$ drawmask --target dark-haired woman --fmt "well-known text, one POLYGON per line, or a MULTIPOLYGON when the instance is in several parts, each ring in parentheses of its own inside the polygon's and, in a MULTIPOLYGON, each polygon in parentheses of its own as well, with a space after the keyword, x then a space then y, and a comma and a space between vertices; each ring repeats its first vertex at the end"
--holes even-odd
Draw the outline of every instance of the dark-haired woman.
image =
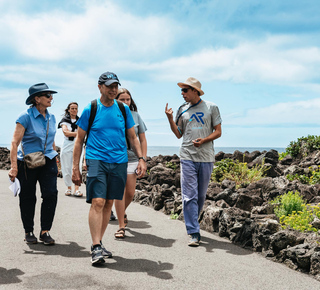
MULTIPOLYGON (((128 155, 128 159, 127 178, 125 190, 124 195, 122 200, 115 200, 115 206, 118 219, 119 223, 119 230, 115 234, 116 238, 125 238, 125 226, 127 225, 128 221, 125 211, 132 201, 134 196, 137 176, 136 171, 139 159, 135 154, 132 149, 127 150, 128 155)), ((118 92, 116 99, 120 101, 129 106, 135 123, 134 129, 136 134, 138 136, 140 143, 143 157, 146 161, 147 149, 147 142, 145 132, 147 129, 143 121, 137 111, 137 107, 132 97, 130 92, 124 88, 120 88, 118 92)))
MULTIPOLYGON (((83 196, 77 185, 74 186, 74 191, 72 194, 72 164, 74 141, 77 134, 77 127, 76 123, 79 118, 77 115, 78 111, 78 104, 75 102, 70 102, 65 110, 64 116, 57 126, 62 129, 64 136, 64 141, 62 146, 60 155, 61 167, 63 177, 65 184, 67 187, 65 194, 67 196, 73 195, 77 197, 83 196)), ((79 163, 82 164, 82 162, 79 163)))
POLYGON ((50 246, 56 242, 49 234, 54 218, 57 201, 57 175, 58 171, 56 162, 56 158, 55 144, 54 140, 56 131, 56 121, 55 116, 49 113, 47 109, 51 104, 53 98, 52 94, 58 93, 49 89, 45 83, 40 83, 34 85, 29 88, 29 95, 26 101, 26 105, 32 105, 27 110, 21 113, 16 121, 16 125, 11 144, 10 158, 11 162, 11 168, 8 174, 11 181, 15 181, 16 176, 20 183, 21 189, 19 197, 21 218, 25 232, 25 241, 28 243, 37 243, 37 239, 34 234, 34 219, 36 203, 36 185, 39 181, 42 201, 41 208, 41 216, 40 218, 41 228, 39 240, 50 246), (43 152, 45 156, 45 165, 32 169, 28 168, 24 160, 25 155, 39 151, 43 152), (22 146, 18 148, 20 142, 22 146))

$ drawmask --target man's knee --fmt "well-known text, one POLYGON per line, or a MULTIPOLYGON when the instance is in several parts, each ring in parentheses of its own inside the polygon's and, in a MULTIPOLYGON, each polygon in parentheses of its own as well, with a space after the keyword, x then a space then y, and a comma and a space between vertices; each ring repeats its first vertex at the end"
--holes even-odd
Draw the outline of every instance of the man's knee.
POLYGON ((91 209, 98 211, 104 210, 102 209, 104 208, 106 204, 106 200, 102 198, 93 198, 92 200, 91 209))

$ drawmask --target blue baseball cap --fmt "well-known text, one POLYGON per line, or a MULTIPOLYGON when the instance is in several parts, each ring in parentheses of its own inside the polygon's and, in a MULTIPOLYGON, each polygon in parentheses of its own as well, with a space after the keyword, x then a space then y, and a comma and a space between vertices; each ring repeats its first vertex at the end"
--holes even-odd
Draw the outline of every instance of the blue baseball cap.
POLYGON ((110 86, 111 84, 116 82, 120 85, 121 85, 117 76, 117 75, 111 72, 106 72, 102 74, 101 75, 99 78, 98 84, 105 84, 106 86, 110 86))

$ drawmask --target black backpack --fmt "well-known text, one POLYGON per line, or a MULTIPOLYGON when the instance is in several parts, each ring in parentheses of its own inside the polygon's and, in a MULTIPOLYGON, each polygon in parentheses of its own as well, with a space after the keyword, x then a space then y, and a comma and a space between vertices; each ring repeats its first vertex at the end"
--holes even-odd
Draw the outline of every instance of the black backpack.
MULTIPOLYGON (((95 118, 97 110, 97 99, 91 101, 91 109, 90 114, 88 127, 86 137, 85 143, 86 145, 89 135, 89 133, 95 118)), ((117 103, 120 109, 125 121, 125 131, 127 126, 127 121, 125 108, 122 102, 115 100, 117 103)), ((130 144, 127 135, 127 133, 125 133, 126 140, 127 144, 127 148, 130 149, 130 144)))

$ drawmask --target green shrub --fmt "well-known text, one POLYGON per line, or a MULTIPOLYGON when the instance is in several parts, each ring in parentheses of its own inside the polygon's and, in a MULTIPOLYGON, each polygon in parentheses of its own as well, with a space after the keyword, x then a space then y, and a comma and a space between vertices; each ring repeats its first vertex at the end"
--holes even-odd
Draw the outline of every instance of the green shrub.
POLYGON ((289 174, 285 177, 290 181, 297 180, 304 184, 308 184, 311 185, 316 184, 320 184, 320 167, 319 167, 315 170, 314 170, 310 167, 309 166, 309 171, 308 173, 299 175, 297 174, 291 175, 293 174, 289 174))
POLYGON ((310 135, 307 136, 309 137, 302 137, 297 139, 297 141, 291 141, 289 145, 286 149, 286 153, 291 155, 294 158, 299 157, 297 156, 301 155, 305 157, 308 154, 316 150, 320 150, 320 136, 310 135))
POLYGON ((302 175, 294 174, 296 175, 289 174, 285 177, 290 181, 297 180, 304 184, 309 184, 310 180, 310 178, 306 175, 302 175))
POLYGON ((283 158, 284 160, 284 156, 285 157, 290 154, 287 152, 283 152, 279 154, 279 160, 280 162, 283 158))
POLYGON ((227 159, 223 159, 220 161, 216 162, 211 176, 211 180, 218 183, 222 182, 225 178, 224 176, 226 172, 228 172, 234 168, 235 163, 232 159, 226 158, 227 159))
POLYGON ((309 206, 309 211, 306 205, 303 205, 303 207, 301 211, 295 212, 297 211, 292 211, 292 213, 286 216, 284 215, 280 217, 280 224, 281 222, 283 228, 289 228, 302 232, 318 232, 318 229, 314 228, 311 224, 315 217, 319 217, 320 215, 319 207, 311 206, 309 206))
POLYGON ((290 191, 288 192, 275 198, 274 200, 270 201, 271 204, 275 204, 274 212, 279 219, 283 216, 287 216, 293 212, 293 211, 298 212, 303 210, 303 206, 305 205, 305 201, 298 191, 294 192, 290 191))
POLYGON ((172 168, 170 169, 176 170, 177 168, 177 164, 172 162, 167 162, 166 165, 167 168, 172 168))
POLYGON ((311 176, 310 179, 310 184, 320 184, 320 168, 316 169, 318 170, 313 171, 311 176))
POLYGON ((170 215, 170 219, 176 220, 177 218, 178 220, 179 215, 178 214, 173 212, 173 210, 172 210, 170 215))
POLYGON ((212 173, 211 177, 211 181, 220 183, 225 179, 235 181, 236 185, 236 188, 245 187, 251 183, 259 180, 265 176, 265 172, 269 169, 263 165, 257 165, 250 169, 248 168, 247 163, 232 160, 227 158, 215 163, 215 166, 212 173))

